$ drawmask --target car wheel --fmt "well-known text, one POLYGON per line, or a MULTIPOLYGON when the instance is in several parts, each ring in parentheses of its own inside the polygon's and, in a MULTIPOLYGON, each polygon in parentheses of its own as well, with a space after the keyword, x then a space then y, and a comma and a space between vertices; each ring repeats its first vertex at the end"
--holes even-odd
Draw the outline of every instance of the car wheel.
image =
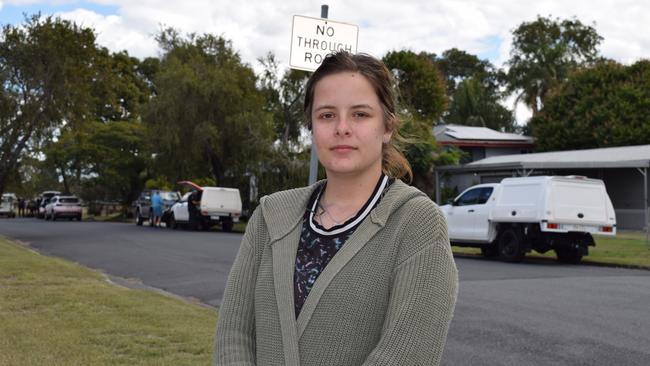
POLYGON ((178 228, 178 224, 177 224, 174 216, 173 213, 172 213, 169 218, 167 223, 169 228, 172 229, 176 229, 178 228))
POLYGON ((233 222, 231 221, 226 221, 222 222, 222 231, 225 232, 231 232, 233 227, 233 222))
POLYGON ((507 262, 518 262, 522 261, 525 255, 521 247, 522 241, 521 236, 518 230, 513 228, 509 228, 502 232, 499 238, 499 255, 501 259, 507 262))
POLYGON ((136 209, 135 218, 135 223, 137 226, 141 226, 142 225, 144 220, 140 214, 140 210, 138 209, 136 209))
POLYGON ((197 220, 191 216, 189 217, 188 226, 189 230, 197 230, 198 225, 197 220))
POLYGON ((559 262, 569 264, 579 264, 581 261, 583 256, 582 251, 578 248, 562 247, 564 248, 556 248, 555 251, 559 262))
POLYGON ((77 219, 80 223, 82 220, 82 214, 80 214, 77 216, 77 219))
POLYGON ((52 213, 51 216, 52 221, 56 221, 57 219, 56 214, 52 213))
POLYGON ((490 243, 480 248, 482 256, 486 257, 487 258, 493 258, 498 256, 499 254, 499 249, 497 243, 490 243))

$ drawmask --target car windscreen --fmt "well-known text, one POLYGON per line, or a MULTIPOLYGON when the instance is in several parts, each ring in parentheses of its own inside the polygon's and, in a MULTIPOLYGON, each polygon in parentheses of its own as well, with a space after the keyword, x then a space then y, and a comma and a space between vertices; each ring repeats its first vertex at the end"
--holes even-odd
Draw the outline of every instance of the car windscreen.
POLYGON ((59 201, 61 203, 79 203, 79 202, 78 198, 60 198, 59 201))
POLYGON ((174 201, 178 200, 178 194, 175 192, 161 192, 160 195, 163 200, 174 201))

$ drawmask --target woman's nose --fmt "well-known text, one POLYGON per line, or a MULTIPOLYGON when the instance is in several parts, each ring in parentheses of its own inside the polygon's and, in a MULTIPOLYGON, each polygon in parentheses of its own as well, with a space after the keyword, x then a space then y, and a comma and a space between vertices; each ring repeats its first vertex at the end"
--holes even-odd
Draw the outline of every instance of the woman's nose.
POLYGON ((351 128, 348 118, 344 116, 343 116, 338 119, 338 120, 336 124, 336 134, 339 135, 349 135, 351 132, 350 128, 351 128))

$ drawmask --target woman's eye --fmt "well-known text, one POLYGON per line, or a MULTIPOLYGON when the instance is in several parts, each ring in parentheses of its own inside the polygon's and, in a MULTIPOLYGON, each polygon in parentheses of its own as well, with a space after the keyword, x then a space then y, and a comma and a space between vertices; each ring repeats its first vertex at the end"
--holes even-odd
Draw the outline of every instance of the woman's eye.
POLYGON ((319 118, 324 119, 330 119, 334 117, 334 113, 329 112, 325 112, 325 113, 320 114, 319 118))
POLYGON ((369 114, 365 112, 358 111, 353 113, 353 116, 357 118, 364 118, 369 116, 369 114))

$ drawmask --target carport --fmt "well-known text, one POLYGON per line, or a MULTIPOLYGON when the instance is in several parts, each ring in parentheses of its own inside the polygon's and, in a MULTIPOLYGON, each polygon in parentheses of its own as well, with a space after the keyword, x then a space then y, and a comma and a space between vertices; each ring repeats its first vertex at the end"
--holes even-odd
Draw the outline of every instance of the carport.
POLYGON ((506 177, 538 175, 579 175, 603 180, 606 186, 616 212, 618 227, 624 229, 647 230, 649 217, 648 206, 648 168, 650 168, 650 145, 630 146, 593 149, 497 156, 479 160, 464 165, 435 167, 434 171, 436 182, 436 202, 441 203, 441 189, 456 187, 459 192, 474 184, 497 182, 506 177))

